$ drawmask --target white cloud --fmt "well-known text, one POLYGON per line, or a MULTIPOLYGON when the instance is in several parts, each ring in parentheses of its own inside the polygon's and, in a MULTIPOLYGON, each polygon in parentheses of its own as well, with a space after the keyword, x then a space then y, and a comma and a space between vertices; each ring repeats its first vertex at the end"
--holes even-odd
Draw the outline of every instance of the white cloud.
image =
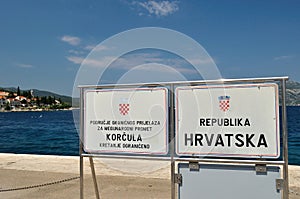
POLYGON ((68 56, 70 57, 65 57, 71 62, 77 64, 81 64, 84 59, 84 58, 76 56, 68 56))
POLYGON ((95 67, 104 68, 109 64, 113 57, 104 57, 100 59, 93 59, 88 57, 86 58, 81 57, 77 56, 68 56, 70 57, 66 57, 69 61, 75 64, 82 64, 84 62, 85 65, 91 67, 95 67))
MULTIPOLYGON (((109 64, 109 68, 119 69, 124 70, 136 70, 143 71, 148 72, 146 71, 165 72, 173 73, 176 71, 181 73, 190 74, 197 73, 196 69, 191 65, 183 59, 179 58, 167 58, 161 57, 159 53, 137 53, 133 54, 129 54, 124 57, 117 58, 115 62, 109 63, 116 58, 114 57, 108 56, 100 58, 94 59, 89 57, 85 58, 78 56, 72 56, 66 57, 69 61, 75 64, 81 64, 84 62, 85 65, 89 67, 106 68, 109 64), (173 71, 169 70, 169 68, 173 68, 173 71), (159 68, 157 64, 161 64, 159 68), (163 65, 167 67, 161 67, 163 65)), ((202 60, 196 59, 198 60, 192 60, 198 64, 206 64, 214 61, 211 59, 202 60)))
POLYGON ((79 37, 72 36, 68 35, 63 35, 65 36, 61 37, 61 41, 65 42, 71 45, 76 46, 80 44, 81 40, 79 37))
POLYGON ((293 58, 293 56, 291 55, 283 55, 285 56, 280 56, 274 57, 275 62, 276 61, 283 60, 287 60, 293 58))
POLYGON ((33 65, 29 64, 27 64, 17 63, 16 66, 23 68, 33 68, 33 65))
POLYGON ((214 59, 210 57, 205 57, 204 59, 196 58, 190 60, 193 64, 202 65, 214 63, 216 62, 216 59, 214 59))
POLYGON ((109 47, 102 45, 99 46, 95 45, 88 45, 83 49, 91 51, 92 50, 98 51, 102 51, 110 49, 109 47))
MULTIPOLYGON (((142 8, 146 10, 150 16, 154 15, 158 17, 160 17, 167 16, 179 10, 178 1, 157 1, 151 0, 149 1, 141 2, 137 1, 133 1, 132 5, 136 5, 140 8, 142 8)), ((143 14, 145 13, 141 12, 140 11, 139 16, 145 15, 143 14)))
POLYGON ((87 46, 83 48, 86 50, 92 50, 97 46, 95 45, 87 45, 87 46))
POLYGON ((70 54, 79 55, 85 54, 85 52, 78 50, 74 50, 72 49, 68 51, 70 54))

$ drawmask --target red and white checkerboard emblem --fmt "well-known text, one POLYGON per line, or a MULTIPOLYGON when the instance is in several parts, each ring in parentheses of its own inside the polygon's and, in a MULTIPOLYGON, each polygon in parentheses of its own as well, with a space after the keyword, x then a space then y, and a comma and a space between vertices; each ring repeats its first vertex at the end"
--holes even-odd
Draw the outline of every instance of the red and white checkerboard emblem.
POLYGON ((217 97, 219 98, 219 106, 220 110, 224 111, 225 113, 228 109, 229 111, 230 106, 229 101, 230 103, 230 96, 221 96, 217 97))
POLYGON ((121 115, 125 115, 128 114, 129 110, 129 104, 119 104, 119 111, 121 115))

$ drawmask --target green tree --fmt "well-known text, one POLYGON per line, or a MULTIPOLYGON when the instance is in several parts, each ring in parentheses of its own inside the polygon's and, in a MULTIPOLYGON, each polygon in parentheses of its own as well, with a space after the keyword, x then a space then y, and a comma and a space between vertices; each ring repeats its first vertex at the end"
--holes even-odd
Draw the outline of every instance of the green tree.
POLYGON ((26 91, 23 91, 23 96, 29 99, 33 98, 32 97, 30 90, 26 91))
POLYGON ((33 99, 31 98, 33 97, 30 90, 28 90, 28 94, 27 98, 29 99, 33 99))
POLYGON ((47 104, 47 100, 45 96, 42 96, 41 99, 41 103, 46 104, 47 104))
POLYGON ((22 94, 22 96, 27 97, 27 91, 23 91, 22 94))
POLYGON ((5 110, 11 110, 11 108, 8 102, 7 101, 5 108, 5 110))
POLYGON ((52 97, 50 96, 48 96, 47 104, 50 104, 51 105, 53 101, 52 97))
POLYGON ((36 96, 36 102, 37 106, 40 106, 40 100, 38 96, 36 96))
POLYGON ((27 101, 24 99, 20 101, 22 102, 20 103, 27 105, 27 101))
POLYGON ((17 92, 17 96, 20 96, 21 94, 19 86, 18 85, 17 92))
POLYGON ((13 92, 11 91, 10 90, 8 97, 9 98, 15 98, 15 96, 13 92))

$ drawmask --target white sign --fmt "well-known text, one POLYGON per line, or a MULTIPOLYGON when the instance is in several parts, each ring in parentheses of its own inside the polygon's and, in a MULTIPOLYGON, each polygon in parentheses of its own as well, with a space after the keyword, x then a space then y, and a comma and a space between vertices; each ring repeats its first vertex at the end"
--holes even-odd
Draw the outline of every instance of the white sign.
POLYGON ((92 90, 85 91, 84 132, 84 149, 86 152, 99 153, 118 153, 141 154, 168 154, 168 121, 167 117, 168 109, 168 93, 166 88, 138 88, 136 89, 92 90))
POLYGON ((240 157, 267 158, 278 158, 280 154, 279 132, 278 103, 278 86, 275 84, 252 84, 242 85, 196 86, 192 87, 177 87, 176 92, 176 154, 184 156, 217 156, 240 157))

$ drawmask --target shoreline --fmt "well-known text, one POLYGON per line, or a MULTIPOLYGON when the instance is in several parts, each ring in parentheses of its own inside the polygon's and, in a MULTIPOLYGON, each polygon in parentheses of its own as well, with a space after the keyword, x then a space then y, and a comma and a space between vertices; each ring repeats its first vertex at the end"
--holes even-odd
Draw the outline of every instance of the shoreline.
POLYGON ((13 112, 47 112, 51 111, 49 112, 54 111, 70 111, 79 109, 78 110, 80 109, 76 107, 70 107, 72 108, 64 109, 27 109, 11 110, 0 110, 0 113, 13 112))

